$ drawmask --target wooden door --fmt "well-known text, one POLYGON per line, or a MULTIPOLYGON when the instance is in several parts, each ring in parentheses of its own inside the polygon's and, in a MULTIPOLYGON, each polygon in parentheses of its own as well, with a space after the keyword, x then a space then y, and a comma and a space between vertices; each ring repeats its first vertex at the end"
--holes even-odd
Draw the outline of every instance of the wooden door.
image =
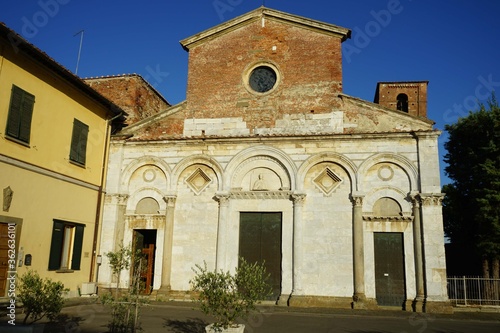
POLYGON ((282 254, 281 250, 282 236, 282 214, 271 212, 249 212, 240 214, 240 220, 239 251, 239 256, 243 258, 250 263, 259 262, 264 262, 266 270, 270 275, 269 283, 272 288, 273 292, 269 299, 274 300, 278 299, 281 293, 281 268, 282 254))
POLYGON ((145 287, 144 292, 146 294, 150 294, 152 289, 153 271, 154 255, 155 245, 150 243, 147 247, 143 248, 142 252, 144 256, 144 264, 145 266, 141 273, 141 278, 143 282, 145 287))
POLYGON ((403 306, 406 299, 405 272, 404 267, 404 258, 403 233, 374 233, 375 267, 376 301, 379 305, 390 306, 403 306))
POLYGON ((8 265, 8 224, 4 223, 0 223, 0 297, 5 296, 6 288, 7 274, 9 270, 8 265))

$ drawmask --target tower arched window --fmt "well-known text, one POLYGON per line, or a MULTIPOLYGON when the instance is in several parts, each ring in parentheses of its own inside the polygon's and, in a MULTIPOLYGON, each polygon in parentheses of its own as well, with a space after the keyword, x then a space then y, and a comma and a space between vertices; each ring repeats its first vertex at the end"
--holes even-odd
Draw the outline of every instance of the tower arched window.
POLYGON ((408 112, 408 97, 406 94, 402 93, 399 93, 397 97, 397 110, 405 112, 408 112))

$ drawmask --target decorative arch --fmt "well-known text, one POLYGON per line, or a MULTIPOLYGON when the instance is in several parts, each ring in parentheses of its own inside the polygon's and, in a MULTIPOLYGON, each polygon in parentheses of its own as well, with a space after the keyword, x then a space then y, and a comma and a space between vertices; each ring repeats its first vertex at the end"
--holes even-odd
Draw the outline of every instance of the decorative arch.
MULTIPOLYGON (((382 153, 373 155, 364 161, 360 166, 357 173, 357 179, 362 179, 363 175, 365 175, 370 168, 377 164, 382 163, 391 163, 396 165, 403 169, 407 176, 409 181, 410 191, 418 190, 418 173, 417 169, 409 159, 403 156, 395 154, 389 153, 382 153)), ((364 192, 366 189, 364 184, 361 181, 359 184, 359 191, 364 192)))
POLYGON ((332 152, 325 152, 320 154, 312 156, 302 163, 298 170, 297 175, 297 190, 303 190, 303 185, 305 181, 305 178, 309 170, 315 165, 325 162, 329 162, 337 164, 344 169, 349 176, 351 183, 351 191, 357 191, 357 177, 356 173, 357 169, 356 165, 348 158, 344 155, 332 152))
POLYGON ((383 198, 389 198, 394 200, 400 205, 403 216, 410 216, 412 213, 412 205, 408 199, 408 194, 401 190, 397 188, 390 186, 374 189, 371 192, 367 193, 363 201, 363 212, 371 214, 373 213, 373 207, 377 201, 383 198))
POLYGON ((137 205, 142 199, 147 198, 152 198, 158 201, 160 214, 164 214, 166 210, 166 203, 164 199, 165 193, 156 188, 150 187, 145 187, 139 189, 130 195, 127 201, 126 209, 128 214, 135 214, 135 212, 137 205))
POLYGON ((272 147, 262 145, 245 149, 231 159, 226 168, 224 185, 224 190, 228 191, 237 184, 241 182, 246 173, 252 169, 252 165, 251 161, 258 159, 264 160, 263 167, 273 171, 282 181, 282 188, 290 190, 294 190, 296 187, 296 168, 293 162, 287 154, 280 150, 272 147))
MULTIPOLYGON (((170 182, 170 186, 173 187, 177 184, 180 176, 185 169, 190 166, 196 164, 200 164, 205 165, 210 168, 215 172, 217 178, 218 188, 219 192, 223 187, 223 174, 221 165, 214 159, 206 155, 194 155, 184 159, 178 163, 175 167, 172 172, 172 181, 170 182)), ((175 189, 171 188, 169 189, 173 191, 175 189)))
MULTIPOLYGON (((167 163, 163 160, 159 158, 152 156, 144 156, 136 159, 129 163, 121 174, 120 181, 120 189, 123 190, 127 188, 131 178, 135 171, 140 168, 147 165, 153 165, 161 169, 165 176, 168 182, 171 176, 171 172, 170 168, 167 163)), ((167 183, 165 186, 168 187, 167 183)))

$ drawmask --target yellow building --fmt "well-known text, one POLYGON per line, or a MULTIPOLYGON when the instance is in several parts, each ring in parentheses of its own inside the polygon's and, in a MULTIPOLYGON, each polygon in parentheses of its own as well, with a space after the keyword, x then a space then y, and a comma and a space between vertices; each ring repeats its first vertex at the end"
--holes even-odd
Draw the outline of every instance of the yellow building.
POLYGON ((20 276, 29 269, 35 270, 42 276, 63 282, 73 296, 77 295, 79 286, 95 279, 98 236, 109 139, 111 133, 123 120, 124 112, 66 69, 4 25, 0 23, 0 190, 2 194, 2 209, 0 217, 0 297, 8 296, 10 283, 5 282, 16 273, 20 276))

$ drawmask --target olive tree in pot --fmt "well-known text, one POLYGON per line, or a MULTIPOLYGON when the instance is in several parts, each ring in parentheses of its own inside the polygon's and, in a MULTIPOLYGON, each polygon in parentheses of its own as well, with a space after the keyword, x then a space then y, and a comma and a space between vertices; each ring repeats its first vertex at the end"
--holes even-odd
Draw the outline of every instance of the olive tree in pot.
POLYGON ((52 280, 48 278, 42 279, 36 271, 29 270, 19 278, 19 283, 17 291, 17 299, 22 305, 24 314, 24 318, 21 325, 17 324, 10 327, 10 332, 43 332, 44 324, 35 325, 35 323, 46 317, 50 320, 56 319, 60 312, 64 304, 63 293, 68 291, 61 282, 52 280))
POLYGON ((236 324, 235 320, 246 318, 260 300, 264 299, 271 294, 271 289, 267 282, 270 274, 267 274, 263 263, 256 263, 250 264, 244 259, 240 257, 239 264, 234 274, 220 270, 209 271, 205 262, 203 266, 197 265, 192 269, 195 273, 195 277, 191 280, 192 290, 198 293, 198 301, 203 312, 215 318, 215 322, 205 328, 207 333, 216 332, 244 332, 244 325, 240 324, 236 324))

